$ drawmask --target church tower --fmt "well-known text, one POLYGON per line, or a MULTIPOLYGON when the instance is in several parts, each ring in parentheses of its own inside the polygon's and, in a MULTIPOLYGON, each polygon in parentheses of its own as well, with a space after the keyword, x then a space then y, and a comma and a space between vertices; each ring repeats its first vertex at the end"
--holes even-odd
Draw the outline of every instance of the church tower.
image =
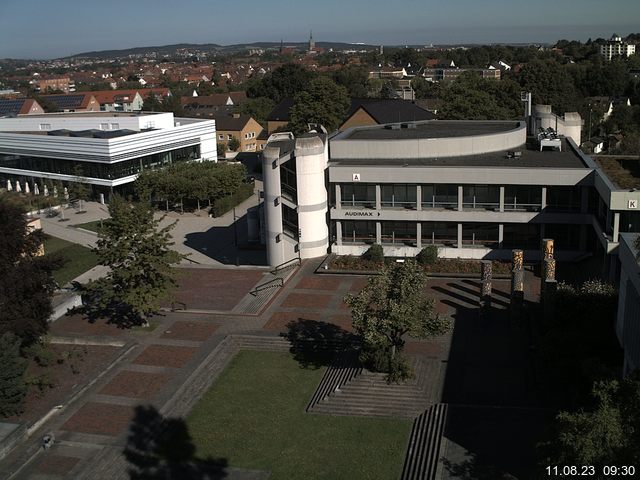
POLYGON ((315 52, 315 41, 313 38, 312 31, 310 31, 309 46, 308 51, 311 52, 315 52))

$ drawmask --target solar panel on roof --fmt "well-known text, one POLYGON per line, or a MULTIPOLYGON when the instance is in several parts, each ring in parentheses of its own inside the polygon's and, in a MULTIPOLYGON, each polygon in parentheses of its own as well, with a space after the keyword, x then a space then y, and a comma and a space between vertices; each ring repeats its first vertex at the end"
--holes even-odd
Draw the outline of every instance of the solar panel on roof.
POLYGON ((45 97, 61 109, 66 109, 77 108, 81 106, 84 95, 64 95, 66 96, 52 97, 45 97))
POLYGON ((10 100, 0 100, 0 115, 4 116, 9 115, 17 115, 20 111, 25 101, 24 99, 12 99, 10 100))

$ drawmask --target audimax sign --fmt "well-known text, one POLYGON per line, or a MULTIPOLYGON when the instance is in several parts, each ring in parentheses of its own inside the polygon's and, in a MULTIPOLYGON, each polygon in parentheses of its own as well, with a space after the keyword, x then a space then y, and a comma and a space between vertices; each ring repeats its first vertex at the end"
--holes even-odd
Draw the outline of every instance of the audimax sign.
POLYGON ((344 216, 357 217, 369 217, 380 216, 380 212, 362 211, 346 211, 345 213, 344 211, 344 216))

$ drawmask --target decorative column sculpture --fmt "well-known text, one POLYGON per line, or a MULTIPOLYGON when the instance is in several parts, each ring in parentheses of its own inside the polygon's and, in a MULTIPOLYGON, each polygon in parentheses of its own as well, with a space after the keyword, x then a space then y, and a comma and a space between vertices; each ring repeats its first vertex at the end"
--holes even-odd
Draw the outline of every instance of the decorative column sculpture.
POLYGON ((492 281, 492 262, 489 260, 482 260, 481 263, 481 290, 480 303, 481 307, 485 310, 489 309, 491 305, 492 281))
POLYGON ((515 249, 517 250, 512 250, 512 262, 511 291, 511 315, 516 316, 520 308, 522 307, 524 299, 524 251, 515 249))

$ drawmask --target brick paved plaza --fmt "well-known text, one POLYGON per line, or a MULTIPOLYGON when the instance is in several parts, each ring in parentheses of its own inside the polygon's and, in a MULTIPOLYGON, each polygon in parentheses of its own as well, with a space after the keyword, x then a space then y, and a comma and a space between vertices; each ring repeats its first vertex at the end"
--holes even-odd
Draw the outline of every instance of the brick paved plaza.
MULTIPOLYGON (((258 314, 246 315, 230 313, 265 276, 265 269, 184 269, 176 298, 198 312, 165 311, 153 320, 158 324, 152 331, 120 329, 103 321, 89 323, 77 314, 62 318, 52 325, 51 334, 56 337, 120 342, 116 355, 102 360, 102 375, 95 373, 94 382, 72 402, 57 400, 66 407, 47 422, 45 430, 56 432, 57 443, 49 452, 38 453, 38 435, 7 457, 2 463, 1 476, 33 457, 17 478, 38 478, 45 471, 50 479, 80 478, 97 465, 103 465, 109 475, 96 469, 94 478, 126 478, 126 463, 121 454, 134 409, 137 405, 151 405, 159 410, 166 406, 174 410, 185 401, 192 402, 196 385, 189 385, 188 380, 229 334, 244 333, 275 337, 285 332, 291 322, 307 321, 333 324, 340 330, 351 331, 351 317, 343 299, 346 294, 359 292, 367 283, 366 277, 354 275, 322 275, 313 273, 319 262, 305 262, 287 281, 284 288, 272 290, 273 297, 258 314)), ((536 400, 529 381, 526 332, 517 325, 511 325, 505 313, 509 296, 509 281, 494 280, 494 314, 488 319, 478 320, 477 311, 480 283, 475 280, 455 280, 439 278, 429 280, 427 294, 437 299, 436 311, 453 319, 457 325, 451 336, 428 340, 408 340, 405 352, 411 357, 422 357, 440 368, 442 378, 434 382, 432 394, 446 402, 485 405, 527 406, 536 400)), ((528 285, 528 298, 534 301, 538 287, 531 280, 528 285)), ((68 397, 80 389, 80 384, 68 397)))

